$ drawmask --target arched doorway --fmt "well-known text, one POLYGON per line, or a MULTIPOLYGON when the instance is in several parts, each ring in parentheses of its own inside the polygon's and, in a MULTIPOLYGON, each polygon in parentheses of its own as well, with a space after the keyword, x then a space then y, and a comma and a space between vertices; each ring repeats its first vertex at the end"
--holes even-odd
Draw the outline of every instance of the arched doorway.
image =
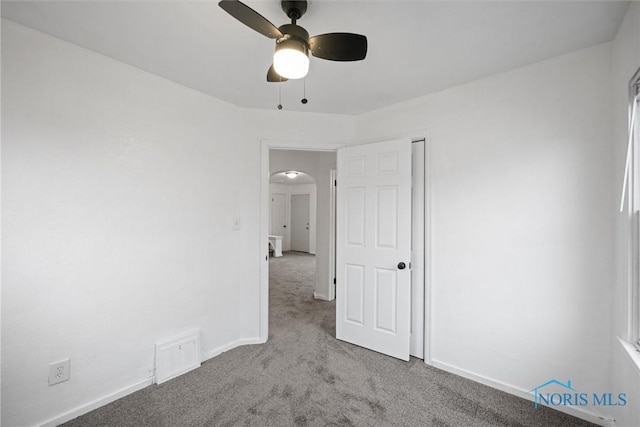
POLYGON ((295 251, 316 254, 316 223, 316 208, 317 200, 316 183, 312 176, 303 171, 293 170, 287 170, 272 173, 269 180, 270 194, 270 234, 272 242, 281 239, 282 251, 295 251))

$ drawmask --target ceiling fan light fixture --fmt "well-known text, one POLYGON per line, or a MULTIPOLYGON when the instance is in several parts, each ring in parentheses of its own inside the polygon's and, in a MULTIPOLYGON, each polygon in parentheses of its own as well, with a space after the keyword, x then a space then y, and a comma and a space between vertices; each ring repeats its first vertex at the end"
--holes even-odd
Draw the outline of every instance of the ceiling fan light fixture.
POLYGON ((307 75, 309 67, 309 50, 307 45, 304 41, 291 38, 278 42, 273 59, 273 65, 276 72, 281 76, 287 79, 300 79, 307 75))

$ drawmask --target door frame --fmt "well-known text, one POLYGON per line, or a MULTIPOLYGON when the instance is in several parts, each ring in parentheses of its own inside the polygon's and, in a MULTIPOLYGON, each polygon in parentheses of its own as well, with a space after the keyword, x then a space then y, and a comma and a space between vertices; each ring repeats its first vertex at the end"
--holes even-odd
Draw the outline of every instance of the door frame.
POLYGON ((332 287, 330 285, 329 300, 333 301, 336 296, 336 234, 337 230, 336 225, 336 216, 337 190, 336 186, 337 180, 337 169, 330 169, 330 213, 329 222, 330 226, 329 247, 329 268, 330 272, 329 277, 333 282, 332 287))
POLYGON ((432 227, 433 216, 432 211, 432 199, 431 199, 433 183, 431 174, 432 168, 432 144, 430 134, 426 133, 424 138, 424 215, 425 219, 424 234, 424 281, 425 285, 424 292, 424 362, 429 365, 433 365, 432 358, 432 322, 433 308, 432 304, 433 300, 432 295, 432 242, 433 240, 432 227))
POLYGON ((268 336, 269 285, 268 276, 269 272, 268 263, 269 201, 269 180, 270 176, 269 165, 269 151, 272 149, 277 149, 303 151, 316 151, 335 152, 339 148, 346 146, 346 144, 316 142, 289 140, 275 140, 263 139, 261 142, 261 164, 260 217, 260 233, 259 237, 260 247, 259 314, 259 340, 266 343, 268 336))
POLYGON ((411 307, 412 311, 410 331, 411 335, 410 346, 410 355, 424 360, 425 338, 425 279, 425 224, 426 220, 425 213, 425 151, 426 139, 412 140, 411 148, 412 152, 411 195, 411 216, 412 220, 411 241, 411 307))
MULTIPOLYGON (((268 265, 269 206, 269 150, 276 149, 307 151, 317 151, 336 152, 338 148, 346 147, 348 144, 284 140, 276 140, 262 139, 261 144, 260 222, 259 232, 260 252, 259 308, 259 338, 260 342, 266 342, 268 337, 269 284, 268 279, 269 270, 268 265)), ((432 303, 432 261, 432 252, 431 248, 432 236, 431 224, 432 220, 432 205, 431 198, 432 188, 431 167, 432 151, 430 138, 427 134, 424 138, 412 138, 413 141, 424 139, 424 171, 425 175, 424 202, 425 227, 424 234, 424 280, 425 284, 424 293, 424 363, 432 365, 431 345, 432 303)), ((335 234, 335 219, 333 225, 334 229, 331 235, 335 234)), ((335 259, 335 250, 332 255, 335 259)))

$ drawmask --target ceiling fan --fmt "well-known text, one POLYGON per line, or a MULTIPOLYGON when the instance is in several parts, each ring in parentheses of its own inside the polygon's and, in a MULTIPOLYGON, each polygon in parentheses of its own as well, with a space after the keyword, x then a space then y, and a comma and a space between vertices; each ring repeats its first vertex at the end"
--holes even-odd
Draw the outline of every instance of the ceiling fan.
POLYGON ((328 33, 310 37, 308 32, 296 23, 307 11, 307 1, 281 1, 282 9, 291 20, 291 24, 287 24, 277 27, 257 12, 241 2, 236 0, 221 0, 219 6, 240 22, 269 38, 276 40, 275 52, 272 64, 267 73, 267 82, 281 82, 291 79, 298 79, 306 76, 309 66, 309 51, 314 56, 321 59, 336 61, 355 61, 362 60, 366 57, 367 49, 367 38, 362 35, 350 33, 328 33))

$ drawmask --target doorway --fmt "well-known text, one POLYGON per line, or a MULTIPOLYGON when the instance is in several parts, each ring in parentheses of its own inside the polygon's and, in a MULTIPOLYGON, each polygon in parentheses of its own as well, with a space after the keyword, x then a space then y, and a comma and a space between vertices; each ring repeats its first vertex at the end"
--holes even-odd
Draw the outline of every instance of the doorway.
MULTIPOLYGON (((277 241, 281 242, 281 250, 285 252, 293 250, 316 255, 316 234, 317 186, 314 179, 310 174, 298 169, 275 172, 271 174, 269 181, 270 206, 269 211, 269 238, 271 242, 277 241)), ((270 247, 270 253, 274 248, 270 247)))
POLYGON ((271 197, 270 222, 271 226, 270 231, 270 235, 281 236, 281 240, 288 241, 287 218, 287 195, 279 192, 272 192, 271 197))
MULTIPOLYGON (((427 365, 431 363, 429 350, 430 334, 430 267, 430 259, 429 242, 430 236, 429 221, 430 199, 429 201, 430 181, 427 167, 430 157, 430 148, 428 142, 422 141, 424 150, 418 160, 424 167, 424 176, 421 181, 423 185, 423 189, 415 189, 423 195, 424 213, 425 220, 423 224, 422 238, 424 242, 423 249, 424 256, 418 256, 419 260, 413 259, 415 265, 421 270, 419 276, 423 276, 424 287, 423 298, 416 292, 415 297, 420 300, 416 304, 421 305, 424 311, 424 317, 412 327, 412 333, 421 335, 423 342, 418 347, 424 350, 424 360, 427 365), (423 328, 415 327, 423 324, 423 328)), ((262 189, 262 235, 266 241, 268 226, 268 189, 269 153, 273 150, 308 151, 317 151, 334 153, 344 145, 336 144, 326 144, 308 145, 303 143, 262 141, 262 168, 263 172, 262 189)), ((269 290, 268 277, 269 268, 267 262, 261 264, 260 307, 260 339, 265 342, 268 335, 268 294, 269 290)), ((326 288, 333 290, 334 281, 329 266, 334 264, 327 263, 327 269, 324 275, 325 285, 331 284, 326 288)), ((334 179, 330 177, 330 183, 334 186, 334 179)), ((264 260, 268 262, 268 256, 263 254, 264 260)), ((324 233, 318 233, 319 237, 324 233)), ((325 295, 319 295, 321 299, 325 295)))
POLYGON ((269 319, 272 328, 282 328, 281 319, 287 315, 285 295, 300 303, 323 313, 320 317, 324 318, 332 305, 335 318, 335 307, 331 304, 318 304, 314 300, 327 300, 319 294, 320 284, 328 280, 324 265, 330 259, 327 253, 328 245, 328 233, 324 232, 318 237, 317 228, 326 232, 326 219, 329 209, 327 201, 330 184, 329 177, 331 168, 335 168, 336 152, 323 152, 292 150, 269 150, 269 174, 270 214, 270 241, 282 241, 280 254, 270 246, 271 254, 268 259, 267 267, 269 300, 269 319))
POLYGON ((293 194, 291 197, 291 250, 294 251, 309 253, 310 235, 309 237, 310 223, 310 194, 293 194))
MULTIPOLYGON (((287 201, 285 227, 278 234, 283 235, 282 246, 283 251, 294 250, 315 255, 315 271, 313 293, 314 299, 331 300, 331 292, 333 285, 333 276, 330 276, 330 236, 327 231, 330 226, 330 211, 331 169, 335 169, 336 155, 335 150, 302 150, 269 148, 265 154, 268 160, 269 194, 273 197, 274 193, 285 194, 287 201)), ((268 279, 268 265, 266 265, 264 279, 268 279)))

